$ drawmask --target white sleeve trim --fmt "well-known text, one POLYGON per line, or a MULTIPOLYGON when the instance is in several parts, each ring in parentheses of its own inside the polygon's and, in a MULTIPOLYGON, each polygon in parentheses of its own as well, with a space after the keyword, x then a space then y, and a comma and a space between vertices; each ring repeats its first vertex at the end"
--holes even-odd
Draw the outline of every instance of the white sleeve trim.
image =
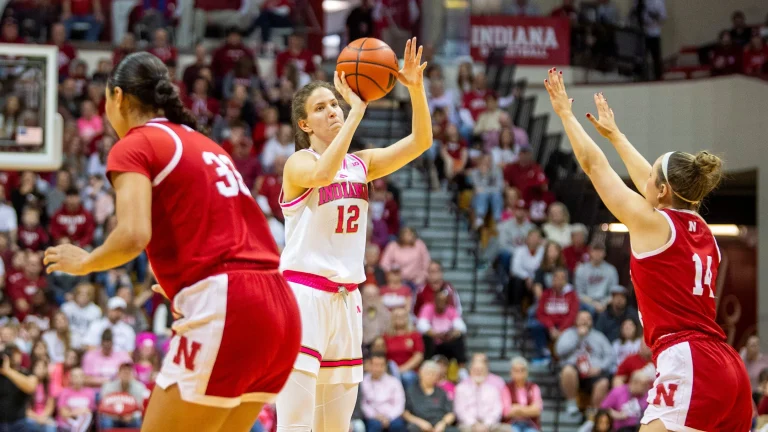
POLYGON ((146 123, 146 126, 154 127, 162 130, 169 134, 173 140, 175 145, 175 151, 171 160, 155 178, 152 183, 153 187, 159 185, 177 166, 181 158, 183 151, 182 143, 180 137, 174 131, 164 124, 156 123, 146 123))

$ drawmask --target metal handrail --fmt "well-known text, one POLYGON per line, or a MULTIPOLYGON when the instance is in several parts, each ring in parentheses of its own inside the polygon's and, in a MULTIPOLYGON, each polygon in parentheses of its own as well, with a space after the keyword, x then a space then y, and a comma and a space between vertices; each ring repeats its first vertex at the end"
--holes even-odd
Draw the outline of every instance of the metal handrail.
POLYGON ((453 209, 455 216, 454 232, 453 245, 453 254, 452 269, 455 270, 458 264, 459 234, 461 215, 460 210, 457 205, 453 205, 453 209))

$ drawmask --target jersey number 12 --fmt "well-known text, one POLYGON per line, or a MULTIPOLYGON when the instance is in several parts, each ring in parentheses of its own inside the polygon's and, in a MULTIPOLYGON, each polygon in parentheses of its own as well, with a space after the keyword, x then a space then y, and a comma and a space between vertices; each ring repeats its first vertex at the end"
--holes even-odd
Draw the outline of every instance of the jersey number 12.
POLYGON ((357 221, 360 215, 360 211, 358 205, 351 205, 345 209, 345 206, 337 206, 338 214, 338 218, 335 233, 354 233, 358 231, 358 225, 357 221), (346 217, 346 225, 345 222, 345 215, 346 217))
POLYGON ((698 254, 694 253, 692 257, 695 267, 695 284, 693 290, 693 295, 702 296, 704 291, 702 283, 702 275, 704 278, 704 283, 709 289, 710 298, 715 298, 712 288, 712 274, 711 270, 712 260, 712 256, 706 255, 707 263, 706 273, 703 272, 703 264, 702 259, 698 254))

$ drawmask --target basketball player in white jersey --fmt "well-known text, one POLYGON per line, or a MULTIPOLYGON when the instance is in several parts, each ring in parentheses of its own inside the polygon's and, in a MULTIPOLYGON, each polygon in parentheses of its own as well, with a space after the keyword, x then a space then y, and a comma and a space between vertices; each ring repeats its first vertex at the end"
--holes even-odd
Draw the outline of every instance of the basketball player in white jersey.
POLYGON ((296 143, 297 151, 288 160, 284 169, 282 204, 286 227, 286 245, 281 257, 280 268, 296 295, 302 317, 302 347, 289 380, 277 398, 278 432, 347 432, 356 401, 358 383, 362 381, 362 307, 358 284, 365 280, 363 261, 366 243, 368 200, 367 183, 394 172, 419 156, 433 145, 431 120, 423 83, 423 73, 427 63, 421 64, 422 47, 417 48, 415 37, 406 44, 404 66, 399 72, 398 80, 408 88, 413 108, 412 134, 385 148, 363 150, 352 154, 347 153, 353 136, 363 117, 367 105, 348 86, 344 74, 334 77, 335 90, 329 83, 315 81, 299 90, 293 99, 292 119, 297 130, 296 143), (345 120, 338 95, 349 104, 350 110, 345 120))

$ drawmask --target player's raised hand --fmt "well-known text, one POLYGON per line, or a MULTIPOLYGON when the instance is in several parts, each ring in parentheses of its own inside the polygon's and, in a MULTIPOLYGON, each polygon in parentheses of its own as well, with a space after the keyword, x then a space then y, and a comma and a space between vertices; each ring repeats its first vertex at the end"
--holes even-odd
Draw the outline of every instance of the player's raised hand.
POLYGON ((562 76, 562 71, 557 71, 555 67, 548 71, 548 78, 544 81, 545 87, 549 94, 551 103, 556 114, 561 117, 565 115, 573 114, 571 107, 574 100, 568 98, 562 76))
POLYGON ((621 133, 615 121, 614 113, 607 103, 607 100, 602 93, 596 93, 594 96, 595 103, 597 108, 598 117, 597 117, 590 113, 586 115, 588 119, 595 127, 600 134, 604 137, 610 139, 621 133))
POLYGON ((350 87, 346 79, 345 73, 336 71, 334 73, 334 85, 336 89, 341 95, 342 97, 353 110, 364 110, 367 105, 350 87))
POLYGON ((46 249, 43 262, 47 266, 45 271, 49 274, 56 271, 60 271, 72 275, 79 276, 91 273, 85 266, 89 253, 83 249, 71 244, 62 244, 57 246, 46 249))
POLYGON ((423 86, 423 72, 427 66, 427 62, 421 63, 421 61, 423 50, 423 46, 417 46, 417 39, 414 37, 406 42, 404 57, 404 64, 398 74, 398 80, 405 86, 409 88, 418 88, 423 86))

